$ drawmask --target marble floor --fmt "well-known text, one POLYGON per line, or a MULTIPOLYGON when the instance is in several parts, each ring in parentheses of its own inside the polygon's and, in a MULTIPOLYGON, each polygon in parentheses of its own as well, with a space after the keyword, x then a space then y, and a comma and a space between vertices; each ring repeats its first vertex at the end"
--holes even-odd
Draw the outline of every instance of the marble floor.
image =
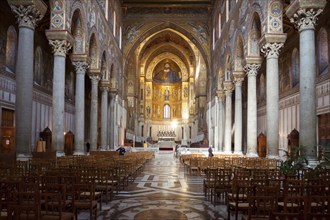
MULTIPOLYGON (((220 201, 215 206, 208 201, 204 196, 203 189, 203 176, 192 176, 185 174, 183 165, 180 163, 179 159, 174 157, 172 152, 164 151, 156 153, 155 158, 149 161, 146 165, 143 172, 137 177, 133 183, 131 182, 125 191, 121 191, 115 195, 113 200, 107 204, 102 204, 102 211, 98 211, 98 220, 106 220, 110 219, 117 220, 195 220, 226 219, 226 206, 220 201)), ((85 212, 80 212, 78 216, 78 220, 85 220, 89 219, 89 213, 85 212)))

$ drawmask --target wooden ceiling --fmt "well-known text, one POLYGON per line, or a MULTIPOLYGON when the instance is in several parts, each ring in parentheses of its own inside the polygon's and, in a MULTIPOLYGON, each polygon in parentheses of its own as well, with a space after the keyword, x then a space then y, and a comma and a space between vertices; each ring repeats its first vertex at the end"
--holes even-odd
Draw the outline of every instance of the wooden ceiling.
POLYGON ((123 7, 129 7, 127 8, 136 7, 145 7, 150 8, 157 7, 155 8, 163 7, 167 8, 168 7, 181 7, 185 8, 200 7, 209 7, 213 6, 214 2, 214 0, 122 0, 121 2, 123 7))

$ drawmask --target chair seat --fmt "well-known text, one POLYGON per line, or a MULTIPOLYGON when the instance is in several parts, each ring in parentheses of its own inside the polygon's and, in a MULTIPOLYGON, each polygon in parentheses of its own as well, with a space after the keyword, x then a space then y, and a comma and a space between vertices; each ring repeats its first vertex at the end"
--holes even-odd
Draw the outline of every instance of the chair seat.
POLYGON ((57 220, 59 219, 64 220, 68 220, 66 219, 70 220, 75 218, 74 217, 73 213, 67 212, 56 213, 50 214, 45 214, 42 210, 41 215, 41 220, 57 220))
POLYGON ((97 201, 95 200, 92 201, 92 205, 90 201, 85 201, 83 200, 79 201, 81 200, 76 200, 74 203, 75 208, 82 209, 89 209, 91 207, 97 206, 97 201))

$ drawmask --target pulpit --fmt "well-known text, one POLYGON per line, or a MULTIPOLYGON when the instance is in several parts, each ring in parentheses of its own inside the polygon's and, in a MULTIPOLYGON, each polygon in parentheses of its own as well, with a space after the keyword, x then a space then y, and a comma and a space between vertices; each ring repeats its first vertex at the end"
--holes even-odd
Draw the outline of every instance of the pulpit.
POLYGON ((288 136, 287 135, 288 141, 288 152, 290 155, 292 147, 299 147, 299 132, 295 129, 294 128, 288 136))
POLYGON ((66 155, 73 155, 74 149, 74 134, 70 131, 66 133, 65 136, 64 150, 66 155))
POLYGON ((45 151, 51 151, 52 137, 52 132, 49 127, 46 127, 39 135, 41 139, 45 142, 45 151))
POLYGON ((266 136, 262 133, 260 133, 257 138, 257 142, 258 148, 257 147, 258 156, 263 158, 266 157, 267 153, 267 147, 266 136))

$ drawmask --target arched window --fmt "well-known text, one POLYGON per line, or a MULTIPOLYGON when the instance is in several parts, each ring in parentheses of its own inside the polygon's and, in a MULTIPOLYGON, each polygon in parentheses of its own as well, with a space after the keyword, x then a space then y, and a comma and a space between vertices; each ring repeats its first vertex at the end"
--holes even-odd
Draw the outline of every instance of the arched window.
POLYGON ((222 37, 221 36, 221 28, 222 30, 221 23, 221 15, 219 12, 218 19, 218 38, 222 37))
POLYGON ((164 106, 164 110, 163 108, 164 112, 163 110, 164 114, 164 119, 169 119, 171 116, 171 110, 170 105, 166 104, 164 106))
POLYGON ((113 34, 115 38, 116 35, 116 13, 114 10, 113 17, 113 34))
POLYGON ((326 30, 323 28, 321 28, 319 33, 318 40, 318 57, 319 73, 320 75, 326 73, 327 73, 328 63, 329 65, 328 47, 328 38, 326 30))
POLYGON ((216 38, 215 33, 215 28, 213 28, 213 38, 212 47, 214 51, 215 47, 215 43, 216 39, 214 38, 216 38))
POLYGON ((292 62, 292 87, 295 87, 299 82, 300 69, 299 68, 299 54, 297 48, 295 48, 292 53, 292 60, 291 58, 292 62))
POLYGON ((40 47, 38 46, 35 52, 34 63, 34 82, 39 85, 41 85, 42 68, 42 52, 40 47))
POLYGON ((17 34, 15 28, 12 26, 10 26, 7 31, 6 51, 6 64, 7 70, 12 71, 10 72, 15 72, 16 57, 17 47, 17 34))
POLYGON ((121 50, 122 46, 122 28, 120 25, 119 32, 119 47, 121 50))

